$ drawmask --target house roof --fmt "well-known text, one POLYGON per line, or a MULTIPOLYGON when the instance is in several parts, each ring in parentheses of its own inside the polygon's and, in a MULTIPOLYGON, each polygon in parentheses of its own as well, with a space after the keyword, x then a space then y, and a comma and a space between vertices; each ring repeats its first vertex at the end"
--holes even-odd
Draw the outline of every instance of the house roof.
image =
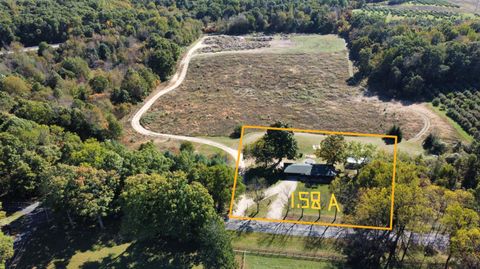
POLYGON ((325 176, 332 177, 336 176, 337 173, 333 165, 321 164, 314 164, 311 171, 311 175, 325 176))
POLYGON ((310 175, 312 169, 312 165, 308 164, 292 164, 285 168, 284 173, 293 174, 299 174, 306 175, 310 175))
POLYGON ((284 173, 291 174, 311 175, 316 176, 322 176, 333 177, 337 174, 333 165, 321 164, 292 164, 285 168, 284 173))

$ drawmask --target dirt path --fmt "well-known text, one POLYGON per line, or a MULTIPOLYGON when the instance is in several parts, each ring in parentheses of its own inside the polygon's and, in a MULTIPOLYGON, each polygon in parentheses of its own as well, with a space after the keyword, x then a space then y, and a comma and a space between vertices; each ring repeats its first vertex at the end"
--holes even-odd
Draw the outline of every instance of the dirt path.
MULTIPOLYGON (((267 218, 276 219, 281 219, 284 206, 288 201, 289 196, 293 193, 297 187, 298 181, 279 181, 278 183, 268 188, 264 191, 264 199, 267 199, 275 195, 277 195, 276 199, 272 203, 267 214, 267 218)), ((243 194, 238 201, 235 209, 233 212, 233 216, 244 216, 247 209, 255 204, 254 199, 250 198, 243 194)))
POLYGON ((253 199, 248 197, 245 195, 241 195, 239 200, 238 201, 235 209, 233 212, 233 216, 245 216, 245 214, 248 208, 254 205, 255 203, 253 199))
POLYGON ((419 107, 422 105, 416 105, 416 104, 410 106, 415 113, 419 115, 422 119, 424 123, 422 128, 415 136, 408 140, 409 141, 420 141, 423 137, 427 135, 427 133, 430 129, 432 124, 428 115, 425 111, 424 107, 419 107))
POLYGON ((268 191, 269 194, 278 194, 275 200, 271 204, 268 212, 266 216, 267 219, 281 219, 282 217, 283 210, 285 206, 288 202, 288 200, 292 193, 296 190, 298 183, 297 181, 281 181, 271 188, 270 188, 265 191, 266 195, 268 191))
MULTIPOLYGON (((199 41, 188 50, 181 62, 178 69, 169 82, 168 86, 163 89, 156 89, 158 90, 154 95, 147 99, 143 105, 134 115, 131 121, 132 128, 139 133, 147 136, 167 138, 193 142, 212 146, 220 149, 231 155, 237 161, 238 151, 222 144, 208 139, 195 137, 158 133, 146 129, 141 125, 140 120, 142 117, 159 98, 168 93, 178 88, 185 79, 188 69, 189 64, 196 51, 204 46, 203 42, 206 37, 202 37, 199 41)), ((242 158, 240 158, 240 167, 244 167, 242 158)))

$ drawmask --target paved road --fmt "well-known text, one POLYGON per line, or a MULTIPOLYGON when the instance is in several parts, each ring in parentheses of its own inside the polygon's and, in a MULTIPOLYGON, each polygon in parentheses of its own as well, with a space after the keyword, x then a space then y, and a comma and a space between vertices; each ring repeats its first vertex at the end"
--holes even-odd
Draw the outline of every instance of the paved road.
MULTIPOLYGON (((39 46, 35 46, 31 47, 26 47, 21 49, 20 51, 23 52, 34 52, 38 51, 39 46)), ((14 51, 2 51, 4 52, 0 52, 0 57, 1 55, 12 54, 16 52, 14 51)), ((58 44, 49 44, 49 46, 55 49, 59 48, 61 44, 60 43, 58 44)))
MULTIPOLYGON (((296 236, 324 238, 339 238, 354 234, 355 233, 354 229, 350 228, 331 227, 316 225, 310 225, 286 223, 266 222, 247 220, 242 220, 230 219, 225 222, 226 229, 241 232, 256 232, 292 236, 296 236)), ((422 245, 432 245, 437 249, 444 250, 447 248, 449 240, 448 241, 448 236, 432 233, 422 234, 416 234, 414 233, 412 237, 412 241, 422 245)), ((410 232, 406 232, 407 238, 410 234, 410 232)))
MULTIPOLYGON (((220 143, 203 138, 185 136, 160 133, 145 129, 140 123, 140 120, 143 114, 148 111, 153 104, 162 96, 178 88, 184 80, 186 76, 191 58, 193 57, 196 51, 204 46, 203 42, 206 37, 202 37, 195 45, 190 48, 182 60, 177 71, 171 79, 167 87, 163 89, 158 89, 158 91, 144 103, 142 107, 136 112, 131 121, 131 124, 134 130, 144 135, 156 137, 168 138, 192 142, 212 146, 221 149, 237 160, 238 155, 238 151, 220 143)), ((245 167, 242 158, 240 158, 240 167, 245 167)))

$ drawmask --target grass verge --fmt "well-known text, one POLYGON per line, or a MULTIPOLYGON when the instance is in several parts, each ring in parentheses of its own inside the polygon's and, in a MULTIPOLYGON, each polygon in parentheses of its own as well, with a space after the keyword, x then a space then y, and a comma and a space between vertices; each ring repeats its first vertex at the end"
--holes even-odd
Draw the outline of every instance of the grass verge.
POLYGON ((430 103, 428 103, 429 108, 433 111, 435 112, 443 118, 447 120, 457 132, 461 138, 465 141, 469 143, 473 142, 474 138, 470 135, 457 123, 452 119, 446 115, 446 112, 439 109, 439 107, 436 107, 434 106, 430 103))

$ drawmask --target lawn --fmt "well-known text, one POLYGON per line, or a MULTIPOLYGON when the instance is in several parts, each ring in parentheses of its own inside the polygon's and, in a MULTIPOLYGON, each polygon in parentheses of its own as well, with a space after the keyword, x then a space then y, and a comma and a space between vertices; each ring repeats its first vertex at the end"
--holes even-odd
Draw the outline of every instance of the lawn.
MULTIPOLYGON (((331 195, 328 184, 319 184, 308 187, 305 183, 299 183, 294 193, 294 206, 292 209, 291 201, 291 197, 284 210, 284 214, 288 213, 286 219, 293 220, 307 221, 318 222, 325 222, 330 223, 334 220, 335 216, 335 211, 333 207, 329 212, 328 207, 330 201, 331 195), (321 209, 320 220, 319 217, 319 210, 317 209, 307 208, 303 210, 303 218, 302 215, 302 210, 299 205, 300 204, 298 193, 301 192, 306 192, 310 193, 315 192, 320 192, 321 205, 321 209)), ((341 212, 340 210, 337 214, 335 221, 337 223, 341 223, 341 212)), ((341 211, 343 206, 339 205, 341 211)))
POLYGON ((261 233, 241 232, 231 232, 232 238, 232 244, 234 249, 264 252, 279 253, 288 253, 292 255, 300 255, 320 257, 327 259, 329 258, 337 260, 341 260, 345 257, 337 251, 334 244, 335 240, 327 238, 304 237, 285 235, 261 233))
POLYGON ((120 222, 108 222, 105 231, 95 227, 86 227, 79 223, 73 229, 64 224, 56 224, 52 222, 38 225, 37 229, 28 237, 24 252, 16 268, 78 269, 111 268, 119 269, 136 268, 176 268, 190 255, 181 247, 173 242, 167 242, 160 240, 148 243, 137 243, 126 240, 119 232, 120 222))
POLYGON ((250 254, 246 254, 245 259, 244 269, 267 269, 271 268, 280 269, 289 269, 293 268, 306 269, 326 269, 343 268, 347 268, 343 265, 340 265, 336 263, 327 261, 316 261, 296 259, 281 257, 262 256, 250 254))
MULTIPOLYGON (((315 150, 313 149, 313 145, 319 145, 321 141, 325 139, 326 135, 311 133, 294 132, 295 138, 297 141, 300 153, 303 153, 303 156, 300 160, 306 159, 308 154, 310 159, 315 153, 315 150)), ((386 145, 381 138, 373 137, 351 136, 345 136, 346 141, 354 141, 367 144, 372 144, 376 146, 378 150, 382 150, 388 153, 393 153, 394 147, 393 145, 386 145)), ((397 145, 399 151, 407 153, 413 155, 418 155, 424 152, 420 142, 406 141, 405 140, 397 145)), ((254 142, 264 134, 258 129, 248 129, 249 133, 245 137, 243 141, 243 146, 254 142)), ((315 158, 317 162, 321 162, 321 160, 315 158)), ((217 141, 215 137, 213 140, 217 141)))
POLYGON ((384 133, 395 121, 403 126, 406 139, 420 130, 422 121, 419 116, 398 104, 365 97, 362 88, 347 85, 346 79, 350 78, 344 40, 332 35, 326 36, 313 35, 303 36, 292 35, 291 40, 279 40, 285 45, 261 50, 261 52, 247 52, 200 55, 192 59, 186 79, 178 89, 160 98, 147 113, 143 121, 150 130, 167 133, 195 136, 222 137, 229 136, 237 124, 267 126, 277 121, 283 121, 296 128, 359 132, 368 133, 384 133), (280 48, 283 53, 275 53, 280 48))
POLYGON ((254 206, 249 207, 245 213, 245 216, 252 217, 250 218, 257 217, 265 217, 268 212, 270 204, 277 198, 277 195, 273 195, 273 196, 266 198, 259 202, 259 209, 257 213, 257 204, 252 205, 254 206))

